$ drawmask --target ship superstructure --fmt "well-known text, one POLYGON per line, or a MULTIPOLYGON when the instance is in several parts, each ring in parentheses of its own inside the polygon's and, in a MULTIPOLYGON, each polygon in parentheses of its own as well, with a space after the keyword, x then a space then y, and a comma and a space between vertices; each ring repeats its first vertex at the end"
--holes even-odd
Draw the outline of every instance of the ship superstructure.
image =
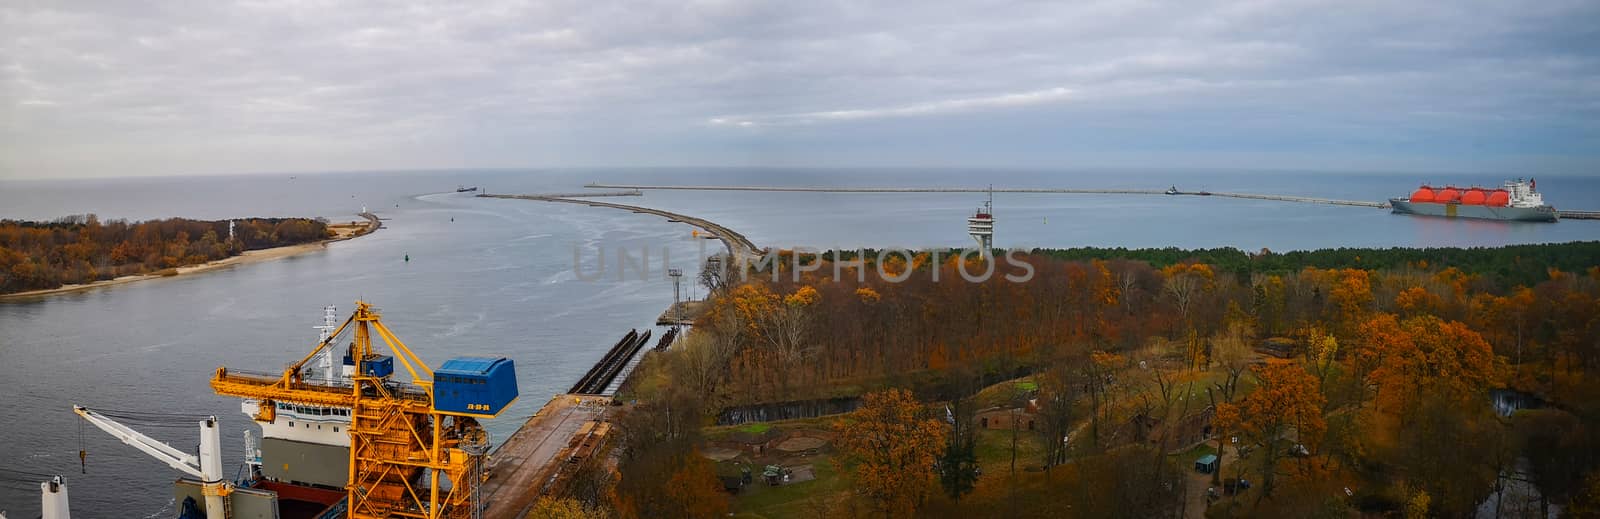
POLYGON ((1506 181, 1500 188, 1492 189, 1474 186, 1465 188, 1448 185, 1441 187, 1422 185, 1407 198, 1394 198, 1389 201, 1394 213, 1467 218, 1516 221, 1556 221, 1559 217, 1555 208, 1545 204, 1541 194, 1536 191, 1536 182, 1532 179, 1526 180, 1520 178, 1506 181))
MULTIPOLYGON (((219 367, 210 383, 216 394, 256 400, 256 421, 276 422, 280 403, 309 408, 341 408, 350 410, 347 476, 344 483, 347 517, 373 519, 408 517, 432 519, 473 517, 479 510, 477 487, 484 479, 483 462, 490 442, 476 419, 497 417, 516 397, 516 379, 510 359, 452 358, 435 371, 383 325, 376 309, 358 300, 355 312, 307 355, 277 374, 244 372, 219 367), (346 331, 354 331, 348 355, 352 360, 351 384, 327 383, 322 379, 307 376, 306 367, 325 350, 333 349, 337 339, 346 331), (398 363, 411 378, 403 382, 394 375, 398 363), (378 354, 377 344, 388 346, 389 354, 378 354)), ((263 441, 263 470, 281 460, 270 460, 263 441)))
MULTIPOLYGON (((262 439, 279 439, 333 446, 348 447, 350 441, 347 432, 351 411, 346 407, 311 405, 301 405, 277 402, 274 421, 255 419, 262 430, 262 439)), ((303 369, 305 378, 319 381, 323 386, 352 387, 351 376, 355 369, 347 345, 340 360, 336 362, 335 348, 326 348, 316 354, 303 369)), ((340 323, 336 306, 324 306, 323 324, 315 327, 319 332, 318 343, 327 342, 340 323)), ((260 401, 245 398, 241 404, 241 411, 254 419, 260 415, 260 401)))

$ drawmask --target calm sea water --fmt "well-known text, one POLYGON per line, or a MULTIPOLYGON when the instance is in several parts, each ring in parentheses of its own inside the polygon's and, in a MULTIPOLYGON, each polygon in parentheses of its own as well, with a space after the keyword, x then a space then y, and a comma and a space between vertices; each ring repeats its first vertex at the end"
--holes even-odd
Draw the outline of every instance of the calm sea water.
MULTIPOLYGON (((239 466, 242 431, 250 425, 235 399, 213 396, 205 383, 216 367, 277 370, 309 350, 323 304, 348 312, 357 298, 373 302, 408 346, 434 364, 460 355, 506 355, 516 360, 522 397, 502 418, 487 425, 502 440, 551 396, 565 389, 629 327, 648 327, 673 296, 661 260, 692 272, 704 241, 690 238, 690 227, 623 211, 524 201, 479 199, 450 192, 460 183, 500 193, 572 192, 586 182, 902 186, 1106 187, 1256 192, 1373 200, 1402 195, 1423 181, 1495 185, 1497 177, 1263 172, 1256 173, 1131 171, 1050 173, 1013 171, 595 169, 591 170, 469 171, 0 182, 0 218, 45 219, 91 211, 105 218, 319 216, 348 221, 365 206, 386 218, 386 230, 301 256, 198 275, 151 281, 30 301, 0 303, 0 467, 68 475, 74 510, 81 517, 168 517, 173 515, 170 482, 179 474, 92 428, 79 425, 70 405, 153 412, 214 414, 222 418, 230 472, 239 466), (650 277, 615 278, 618 249, 637 257, 649 249, 650 277), (606 250, 608 273, 599 281, 582 281, 573 273, 575 251, 586 272, 593 272, 597 250, 606 250), (80 473, 77 450, 88 449, 87 473, 80 473)), ((1455 221, 1394 215, 1375 209, 1197 197, 996 194, 998 247, 1149 246, 1270 248, 1276 250, 1353 246, 1479 246, 1600 239, 1600 222, 1576 221, 1542 224, 1455 221)), ((982 194, 843 194, 662 191, 615 201, 704 216, 742 232, 759 244, 785 247, 966 246, 965 217, 984 201, 982 194)), ((1539 177, 1539 184, 1553 206, 1600 209, 1600 178, 1539 177)), ((19 518, 38 514, 37 487, 0 483, 0 508, 19 518)), ((196 444, 194 427, 149 429, 180 449, 196 444)))

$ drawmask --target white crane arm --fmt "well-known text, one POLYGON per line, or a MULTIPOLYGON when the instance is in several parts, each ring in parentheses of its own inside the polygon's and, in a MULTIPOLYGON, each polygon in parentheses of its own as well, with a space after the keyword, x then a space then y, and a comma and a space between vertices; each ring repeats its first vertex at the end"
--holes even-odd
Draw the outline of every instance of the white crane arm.
POLYGON ((198 457, 179 450, 136 431, 109 418, 94 412, 84 407, 75 405, 73 410, 85 420, 131 446, 167 464, 172 467, 202 480, 206 480, 199 467, 200 461, 198 457))

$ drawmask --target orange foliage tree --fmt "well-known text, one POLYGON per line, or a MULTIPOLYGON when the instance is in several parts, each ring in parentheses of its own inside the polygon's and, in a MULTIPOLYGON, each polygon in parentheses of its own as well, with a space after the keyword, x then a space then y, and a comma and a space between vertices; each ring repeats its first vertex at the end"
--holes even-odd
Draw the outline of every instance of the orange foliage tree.
POLYGON ((1327 426, 1321 412, 1326 399, 1318 390, 1318 380, 1299 365, 1290 363, 1275 363, 1254 369, 1259 387, 1236 404, 1224 403, 1218 404, 1215 419, 1220 429, 1238 431, 1258 448, 1262 464, 1263 494, 1270 495, 1274 485, 1278 459, 1298 443, 1314 450, 1327 426), (1296 443, 1287 437, 1292 431, 1298 439, 1296 443))
POLYGON ((1355 361, 1371 366, 1366 376, 1369 384, 1376 388, 1379 408, 1403 420, 1414 411, 1419 398, 1424 391, 1457 403, 1479 399, 1498 377, 1498 361, 1489 345, 1479 334, 1460 322, 1448 321, 1429 315, 1414 317, 1401 321, 1391 314, 1379 314, 1368 321, 1363 328, 1364 344, 1354 357, 1355 361))
POLYGON ((664 482, 642 482, 627 486, 627 490, 617 494, 617 510, 622 517, 629 518, 681 517, 698 519, 726 516, 728 509, 728 497, 721 487, 712 463, 695 448, 671 456, 663 467, 675 467, 664 482))
POLYGON ((935 489, 934 463, 941 450, 946 427, 943 422, 926 416, 923 408, 910 392, 902 389, 890 389, 882 392, 866 394, 863 398, 862 407, 835 423, 834 428, 839 433, 837 442, 841 455, 836 461, 842 472, 848 470, 857 493, 868 498, 883 517, 912 517, 935 489))

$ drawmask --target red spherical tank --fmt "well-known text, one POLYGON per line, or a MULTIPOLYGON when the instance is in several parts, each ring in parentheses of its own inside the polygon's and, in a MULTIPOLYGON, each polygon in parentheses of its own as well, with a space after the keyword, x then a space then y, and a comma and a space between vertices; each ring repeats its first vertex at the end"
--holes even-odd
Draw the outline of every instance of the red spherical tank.
POLYGON ((1485 190, 1478 188, 1472 188, 1464 193, 1461 197, 1460 203, 1464 205, 1484 205, 1487 198, 1487 194, 1485 190))
POLYGON ((1488 193, 1487 197, 1485 201, 1485 205, 1497 207, 1504 207, 1509 205, 1509 192, 1503 189, 1497 189, 1488 193))
POLYGON ((1446 203, 1455 202, 1459 200, 1461 194, 1459 189, 1454 187, 1446 187, 1436 191, 1435 202, 1442 203, 1446 203))
POLYGON ((1422 186, 1411 194, 1409 200, 1411 202, 1433 202, 1436 196, 1434 191, 1430 188, 1426 186, 1422 186))

